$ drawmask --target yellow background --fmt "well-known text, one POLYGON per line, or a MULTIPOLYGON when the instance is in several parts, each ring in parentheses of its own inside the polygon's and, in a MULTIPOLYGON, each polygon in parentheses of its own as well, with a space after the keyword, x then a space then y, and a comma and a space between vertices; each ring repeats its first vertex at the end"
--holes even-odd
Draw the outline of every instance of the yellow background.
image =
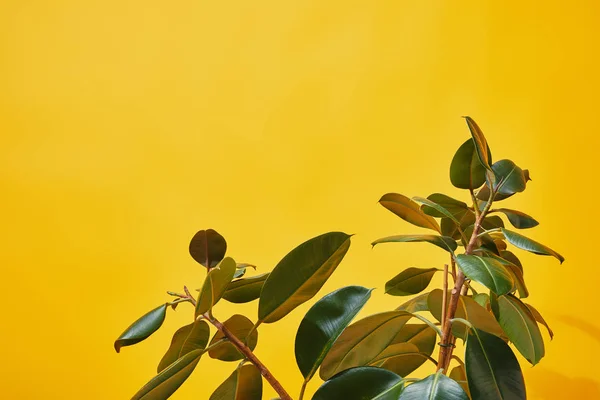
MULTIPOLYGON (((523 364, 531 400, 600 398, 596 359, 600 356, 596 226, 598 173, 599 2, 588 0, 537 2, 509 1, 225 1, 3 0, 0 6, 0 177, 2 216, 0 288, 4 305, 0 333, 0 397, 7 399, 125 399, 152 377, 175 329, 191 320, 189 305, 170 313, 162 329, 149 340, 116 354, 111 343, 134 319, 168 299, 164 291, 200 286, 205 271, 187 255, 188 241, 197 230, 212 227, 227 237, 232 257, 259 265, 259 272, 270 270, 288 251, 306 239, 334 229, 356 234, 350 252, 318 297, 343 285, 356 284, 378 288, 362 315, 394 308, 405 299, 383 295, 383 283, 403 268, 441 266, 446 254, 427 245, 383 245, 371 251, 370 241, 386 235, 419 231, 377 205, 378 198, 389 191, 422 196, 438 191, 466 198, 448 183, 448 167, 455 150, 470 135, 460 115, 472 115, 484 130, 496 159, 509 158, 531 171, 532 180, 525 193, 504 203, 534 215, 542 225, 526 233, 564 254, 567 260, 561 267, 554 259, 523 254, 532 302, 545 316, 557 334, 540 366, 523 364)), ((261 327, 257 353, 296 398, 302 380, 293 357, 294 332, 311 301, 278 323, 261 327)), ((173 399, 206 399, 236 365, 205 358, 173 399)), ((256 318, 256 303, 239 307, 222 302, 214 312, 222 321, 237 310, 256 318)), ((265 383, 265 400, 275 394, 265 383)), ((320 383, 316 379, 308 388, 311 394, 320 383)))

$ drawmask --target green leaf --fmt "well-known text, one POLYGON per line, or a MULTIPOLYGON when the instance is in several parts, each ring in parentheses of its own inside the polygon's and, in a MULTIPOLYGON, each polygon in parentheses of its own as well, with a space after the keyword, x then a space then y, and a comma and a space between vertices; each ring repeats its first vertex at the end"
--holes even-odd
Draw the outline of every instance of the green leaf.
POLYGON ((553 256, 559 260, 561 265, 565 258, 555 251, 544 245, 528 238, 515 232, 510 231, 502 228, 502 232, 509 243, 521 249, 540 255, 548 255, 553 256))
POLYGON ((552 341, 554 334, 554 333, 538 310, 533 307, 533 306, 529 304, 524 304, 528 307, 532 314, 535 320, 539 323, 545 326, 552 341))
POLYGON ((312 400, 330 400, 334 399, 355 400, 397 400, 404 387, 404 382, 401 377, 387 370, 373 367, 359 367, 346 370, 321 385, 312 398, 312 400))
POLYGON ((185 326, 176 331, 174 335, 170 346, 158 365, 157 372, 159 373, 181 357, 194 350, 204 350, 209 340, 210 333, 210 329, 207 323, 202 320, 198 320, 195 322, 185 326))
POLYGON ((500 212, 505 214, 509 221, 515 228, 520 229, 526 229, 534 227, 540 223, 532 217, 520 211, 503 208, 500 208, 493 211, 500 212))
POLYGON ((470 392, 468 386, 466 372, 464 363, 453 368, 450 373, 449 377, 457 382, 465 392, 470 399, 471 397, 470 392))
POLYGON ((373 242, 372 241, 372 246, 382 243, 403 242, 428 242, 437 246, 451 253, 455 251, 457 247, 456 241, 450 237, 433 235, 397 235, 379 239, 373 242))
POLYGON ((466 115, 465 119, 469 128, 475 147, 475 151, 480 162, 483 167, 490 171, 492 171, 491 165, 492 161, 490 150, 485 137, 483 133, 479 127, 473 119, 466 115))
POLYGON ((418 205, 407 197, 403 195, 395 193, 387 193, 378 201, 381 205, 401 218, 410 223, 417 226, 441 232, 437 221, 432 217, 424 213, 418 205))
POLYGON ((502 219, 500 217, 496 216, 489 216, 485 217, 481 224, 483 228, 487 230, 499 228, 503 228, 504 227, 504 223, 502 219))
MULTIPOLYGON (((438 193, 433 193, 427 197, 427 201, 428 200, 437 204, 442 207, 448 211, 453 215, 459 214, 469 209, 467 204, 459 200, 453 198, 444 194, 438 193)), ((443 217, 444 215, 438 211, 424 204, 421 208, 427 214, 436 217, 443 217)))
POLYGON ((526 400, 525 382, 518 362, 509 345, 503 340, 496 336, 477 329, 471 329, 467 342, 465 359, 466 373, 472 400, 526 400))
MULTIPOLYGON (((223 324, 234 336, 244 343, 252 350, 256 347, 258 340, 258 334, 257 330, 253 329, 254 325, 248 318, 242 315, 236 314, 227 319, 223 324)), ((218 359, 222 361, 235 361, 243 359, 244 355, 238 351, 234 345, 227 341, 217 345, 209 350, 209 356, 214 359, 218 359)), ((221 340, 226 337, 218 330, 211 340, 209 347, 221 340)))
POLYGON ((412 318, 412 314, 401 311, 390 311, 369 316, 352 324, 340 335, 326 356, 320 369, 320 376, 324 381, 344 370, 354 367, 369 365, 391 342, 408 320, 412 318))
POLYGON ((505 296, 499 296, 497 300, 498 305, 497 312, 497 318, 499 323, 510 340, 525 358, 535 366, 545 354, 543 338, 533 315, 527 306, 514 296, 508 295, 505 296))
POLYGON ((391 342, 389 346, 380 353, 376 358, 381 358, 384 353, 393 351, 392 347, 402 344, 408 344, 416 346, 417 352, 400 352, 396 357, 388 358, 377 366, 387 369, 401 376, 407 376, 427 361, 426 356, 431 356, 436 344, 436 333, 432 328, 425 324, 405 324, 391 342))
POLYGON ((489 296, 487 293, 479 293, 472 296, 472 299, 484 308, 484 309, 489 310, 490 305, 490 301, 489 296))
POLYGON ((452 160, 450 168, 450 179, 452 184, 456 187, 462 189, 475 189, 481 186, 485 183, 486 173, 486 168, 482 165, 477 156, 473 139, 469 139, 459 147, 452 160))
MULTIPOLYGON (((402 342, 404 343, 399 343, 391 344, 372 360, 368 365, 373 366, 382 367, 382 364, 393 359, 399 359, 403 363, 408 359, 412 357, 417 357, 419 361, 426 360, 426 356, 422 355, 417 346, 411 343, 402 342)), ((398 372, 391 370, 399 375, 398 372)))
POLYGON ((511 195, 515 193, 522 192, 525 190, 527 180, 524 171, 513 162, 510 160, 504 159, 493 164, 492 168, 496 177, 496 182, 494 186, 494 189, 497 193, 505 195, 511 195))
MULTIPOLYGON (((500 262, 513 277, 514 285, 511 293, 518 289, 521 298, 525 298, 529 296, 529 293, 525 283, 523 272, 523 268, 519 265, 517 265, 501 257, 490 252, 487 252, 486 255, 500 262)), ((510 252, 503 251, 499 254, 509 253, 510 252)))
POLYGON ((368 289, 360 286, 347 286, 325 296, 312 306, 303 319, 299 326, 295 341, 295 352, 297 364, 307 383, 312 378, 332 346, 347 326, 363 307, 370 297, 372 289, 368 289))
POLYGON ((234 275, 234 279, 240 278, 245 275, 246 271, 248 268, 252 268, 256 271, 256 266, 251 264, 245 263, 237 263, 236 266, 236 271, 234 275))
POLYGON ((270 273, 265 273, 263 274, 254 276, 247 278, 238 279, 229 283, 223 297, 226 300, 233 303, 246 303, 258 299, 265 281, 268 277, 270 273))
MULTIPOLYGON (((442 235, 450 237, 457 240, 461 239, 460 232, 455 222, 448 218, 445 217, 441 219, 441 225, 442 235)), ((467 210, 462 213, 456 214, 456 217, 460 225, 461 230, 466 234, 465 230, 470 226, 474 225, 476 217, 473 211, 467 210)))
POLYGON ((500 262, 492 258, 461 254, 457 256, 457 264, 468 278, 480 283, 485 286, 498 295, 502 295, 510 292, 513 288, 514 282, 512 276, 500 262))
POLYGON ((459 226, 459 222, 456 218, 453 213, 452 213, 441 205, 435 202, 425 198, 419 197, 413 197, 414 201, 422 204, 422 211, 429 215, 436 214, 433 216, 445 217, 449 218, 459 226))
POLYGON ((421 400, 425 399, 430 400, 469 400, 467 395, 459 384, 446 376, 440 370, 436 374, 433 374, 424 379, 408 385, 401 395, 399 400, 421 400))
POLYGON ((500 257, 505 260, 521 268, 522 270, 522 264, 515 254, 511 252, 506 250, 502 250, 500 253, 500 257))
POLYGON ((167 303, 160 306, 147 313, 130 325, 119 337, 114 344, 114 348, 118 354, 120 351, 121 347, 133 345, 144 340, 161 327, 166 317, 167 303))
POLYGON ((195 350, 188 353, 184 356, 180 358, 153 378, 132 397, 132 400, 164 400, 169 398, 183 383, 191 374, 195 368, 201 357, 203 350, 195 350))
POLYGON ((228 257, 220 262, 217 266, 209 271, 206 277, 202 288, 200 291, 196 306, 195 315, 197 317, 212 309, 212 308, 221 298, 232 280, 236 270, 236 263, 232 258, 228 257))
POLYGON ((405 311, 409 313, 415 313, 421 311, 429 311, 427 300, 429 293, 424 293, 406 302, 399 306, 396 310, 401 311, 405 311))
POLYGON ((278 321, 299 305, 311 299, 320 289, 342 260, 349 248, 351 235, 341 232, 331 232, 316 237, 305 242, 294 249, 281 260, 264 283, 260 297, 258 314, 259 322, 270 323, 278 321))
POLYGON ((245 364, 234 371, 215 391, 211 396, 209 400, 261 400, 262 396, 262 377, 260 372, 253 364, 245 364))
MULTIPOLYGON (((488 185, 486 182, 486 185, 482 186, 480 190, 476 193, 476 198, 483 201, 479 204, 479 207, 481 211, 485 205, 485 203, 489 200, 490 196, 490 190, 488 185)), ((506 194, 496 193, 494 197, 494 201, 499 201, 504 200, 514 195, 515 193, 510 194, 506 194)))
POLYGON ((225 239, 213 229, 209 229, 207 230, 201 230, 196 233, 192 239, 189 246, 189 252, 193 259, 202 265, 210 269, 216 266, 224 257, 226 252, 227 246, 225 239))
POLYGON ((423 269, 411 267, 403 271, 385 284, 385 293, 396 296, 404 296, 417 294, 426 289, 434 275, 439 270, 436 268, 423 269))

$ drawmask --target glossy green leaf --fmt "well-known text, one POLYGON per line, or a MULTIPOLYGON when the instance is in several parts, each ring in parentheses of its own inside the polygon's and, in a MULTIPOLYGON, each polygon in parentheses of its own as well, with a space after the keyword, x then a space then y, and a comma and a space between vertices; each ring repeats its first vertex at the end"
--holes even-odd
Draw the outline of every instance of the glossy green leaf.
POLYGON ((451 182, 455 187, 463 189, 475 189, 481 186, 485 183, 486 173, 486 169, 481 163, 478 158, 473 139, 469 139, 459 147, 452 160, 450 168, 450 178, 451 182))
POLYGON ((492 170, 491 167, 492 160, 490 150, 485 137, 482 131, 475 121, 470 117, 466 115, 465 119, 469 128, 475 147, 475 151, 480 162, 483 167, 490 171, 492 170))
POLYGON ((498 305, 497 314, 497 318, 499 323, 510 340, 525 358, 534 365, 538 363, 545 353, 543 338, 533 315, 527 306, 514 296, 508 295, 504 296, 499 296, 497 300, 498 305))
POLYGON ((489 310, 490 305, 490 301, 489 296, 487 293, 479 293, 472 296, 472 299, 484 308, 484 309, 489 310))
POLYGON ((424 379, 411 384, 407 386, 400 396, 399 400, 469 400, 467 395, 459 384, 446 376, 440 371, 431 375, 424 379))
MULTIPOLYGON (((244 343, 252 350, 256 347, 258 340, 258 331, 253 329, 254 324, 246 317, 242 315, 236 314, 227 319, 223 324, 234 336, 244 343)), ((209 355, 211 358, 218 359, 222 361, 235 361, 243 359, 244 357, 237 349, 234 345, 226 341, 214 347, 209 350, 209 355)), ((211 346, 220 340, 224 339, 224 335, 219 330, 212 338, 209 346, 211 346)))
POLYGON ((215 391, 211 396, 209 400, 261 400, 262 396, 262 377, 260 372, 253 364, 245 364, 234 371, 215 391))
POLYGON ((433 216, 445 217, 449 218, 459 226, 459 222, 454 215, 454 214, 441 205, 435 202, 425 198, 419 197, 413 197, 413 200, 423 205, 422 211, 429 215, 436 214, 433 216))
POLYGON ((505 214, 509 221, 515 228, 520 229, 526 229, 534 227, 540 223, 532 217, 520 211, 503 208, 495 209, 495 211, 505 214))
POLYGON ((503 221, 500 217, 496 216, 489 216, 485 217, 481 224, 484 229, 487 230, 499 228, 503 228, 504 227, 504 223, 503 221))
POLYGON ((391 342, 408 320, 412 318, 412 314, 401 311, 390 311, 369 316, 352 324, 340 335, 326 356, 320 369, 320 376, 324 381, 344 370, 354 367, 369 365, 391 342))
POLYGON ((180 358, 153 378, 132 397, 132 400, 164 400, 169 398, 185 381, 191 374, 195 368, 201 357, 203 350, 195 350, 188 353, 184 356, 180 358))
POLYGON ((210 333, 210 329, 207 323, 202 320, 198 320, 195 322, 185 326, 176 331, 172 339, 171 345, 161 360, 156 371, 159 373, 181 357, 194 350, 204 350, 209 340, 210 333))
POLYGON ((206 276, 202 289, 200 291, 196 306, 195 315, 197 317, 209 311, 221 298, 232 280, 236 270, 236 263, 232 258, 228 257, 220 262, 216 267, 211 269, 206 276))
POLYGON ((325 296, 313 305, 302 320, 298 329, 295 341, 295 352, 297 364, 306 381, 310 380, 314 375, 333 344, 370 298, 372 289, 368 289, 360 286, 347 286, 325 296))
POLYGON ((399 344, 410 344, 416 346, 418 354, 413 354, 409 352, 404 352, 395 357, 389 358, 376 366, 387 369, 401 376, 407 376, 427 361, 426 355, 430 357, 435 347, 437 337, 436 333, 432 328, 425 324, 405 324, 394 338, 388 347, 376 357, 380 358, 388 349, 399 344))
MULTIPOLYGON (((382 367, 382 364, 393 359, 399 359, 403 362, 411 357, 417 357, 419 361, 423 360, 427 358, 426 356, 422 355, 417 346, 411 343, 403 342, 401 343, 391 344, 372 360, 369 365, 373 366, 382 367)), ((396 373, 396 371, 391 371, 396 373)))
POLYGON ((264 283, 259 302, 259 321, 266 323, 271 323, 279 320, 284 317, 296 307, 312 298, 320 289, 342 260, 349 248, 351 235, 340 232, 331 232, 316 237, 305 242, 294 249, 281 260, 264 283))
POLYGON ((432 217, 425 214, 417 204, 407 197, 403 195, 395 193, 388 193, 382 197, 379 201, 381 205, 401 218, 410 223, 417 226, 441 232, 437 221, 432 217))
POLYGON ((429 311, 427 301, 429 293, 425 293, 415 297, 399 306, 396 310, 401 311, 405 311, 409 313, 415 313, 421 311, 429 311))
MULTIPOLYGON (((517 265, 497 255, 488 252, 486 255, 500 262, 513 277, 514 285, 511 293, 518 289, 520 298, 525 298, 529 296, 529 294, 524 278, 523 272, 523 268, 519 265, 517 265)), ((505 251, 504 252, 500 252, 500 254, 504 254, 508 252, 505 251)))
POLYGON ((196 233, 190 242, 189 249, 190 254, 195 261, 208 268, 214 268, 224 257, 226 252, 227 246, 225 239, 219 233, 212 229, 201 230, 196 233))
POLYGON ((335 399, 346 400, 398 400, 404 386, 404 382, 401 377, 387 370, 373 367, 359 367, 346 370, 330 379, 320 386, 312 398, 312 400, 331 400, 335 399))
POLYGON ((268 277, 269 273, 262 274, 246 278, 235 280, 229 283, 226 290, 223 295, 223 298, 228 301, 234 303, 246 303, 255 300, 259 298, 264 283, 268 277))
MULTIPOLYGON (((442 235, 450 237, 457 240, 461 239, 460 232, 455 222, 448 218, 441 218, 441 225, 442 235)), ((461 230, 464 232, 466 237, 468 237, 465 231, 467 227, 471 226, 475 223, 476 219, 475 213, 467 209, 465 212, 459 213, 455 215, 460 225, 461 230)))
POLYGON ((465 392, 470 399, 471 397, 467 381, 467 378, 464 363, 453 368, 450 373, 449 377, 458 383, 465 392))
POLYGON ((510 292, 513 288, 514 282, 512 276, 500 262, 492 258, 461 254, 457 256, 457 264, 468 278, 480 283, 485 286, 498 295, 502 295, 510 292))
MULTIPOLYGON (((440 193, 433 193, 427 197, 427 200, 431 201, 443 207, 454 215, 461 213, 469 209, 468 205, 462 201, 453 198, 444 194, 440 193)), ((432 216, 437 217, 442 217, 444 216, 437 211, 423 204, 422 208, 425 213, 432 216)))
POLYGON ((426 289, 438 269, 435 268, 423 269, 411 267, 403 271, 385 284, 385 293, 396 296, 404 296, 417 294, 426 289))
POLYGON ((552 341, 554 334, 554 333, 538 310, 533 307, 533 306, 529 304, 524 304, 528 307, 532 314, 535 320, 539 323, 545 326, 552 341))
POLYGON ((515 254, 511 252, 506 250, 502 250, 500 253, 500 257, 505 260, 521 268, 522 270, 522 264, 518 258, 515 254))
POLYGON ((492 167, 496 177, 496 182, 494 186, 495 191, 500 194, 509 195, 525 191, 527 180, 524 171, 513 162, 510 160, 505 159, 495 162, 492 167))
POLYGON ((467 379, 472 400, 526 400, 526 392, 524 378, 518 362, 509 345, 503 340, 494 335, 475 329, 471 329, 467 341, 465 361, 467 379))
POLYGON ((561 264, 564 260, 564 257, 555 251, 544 245, 528 238, 515 232, 510 231, 502 228, 502 232, 508 242, 518 248, 540 255, 548 255, 553 256, 559 260, 561 264))
POLYGON ((236 271, 234 275, 234 279, 240 278, 244 276, 248 268, 252 268, 256 271, 256 266, 251 264, 245 263, 237 263, 236 266, 236 271))
POLYGON ((120 351, 121 347, 133 345, 144 340, 161 327, 166 316, 167 304, 164 304, 147 313, 130 325, 119 337, 114 343, 114 348, 118 354, 120 351))
POLYGON ((405 242, 428 242, 445 250, 451 253, 456 250, 457 244, 455 240, 449 237, 444 236, 430 235, 397 235, 379 239, 373 242, 372 241, 372 246, 382 243, 405 242))
MULTIPOLYGON (((489 200, 490 196, 490 190, 488 185, 486 182, 486 185, 482 186, 480 190, 476 193, 476 198, 482 201, 479 205, 480 210, 482 210, 485 205, 485 203, 489 200)), ((494 197, 494 201, 500 201, 509 198, 515 194, 515 193, 508 194, 496 193, 494 197)))

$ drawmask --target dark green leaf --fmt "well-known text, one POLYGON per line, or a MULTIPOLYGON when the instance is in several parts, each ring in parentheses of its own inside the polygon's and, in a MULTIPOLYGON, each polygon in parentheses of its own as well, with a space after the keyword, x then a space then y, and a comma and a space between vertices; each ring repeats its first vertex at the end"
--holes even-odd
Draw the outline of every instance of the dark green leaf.
MULTIPOLYGON (((235 314, 222 324, 237 338, 244 343, 252 350, 256 347, 258 340, 258 331, 253 329, 254 324, 246 317, 242 315, 235 314)), ((209 356, 212 358, 224 361, 235 361, 243 359, 244 357, 237 349, 234 345, 228 342, 224 342, 209 349, 209 356)), ((218 341, 224 339, 224 335, 219 331, 213 336, 209 346, 213 345, 218 341)))
POLYGON ((456 250, 457 244, 455 240, 449 237, 444 236, 428 235, 397 235, 379 239, 373 242, 372 241, 372 246, 382 243, 403 242, 428 242, 437 246, 451 253, 456 250))
POLYGON ((320 289, 342 260, 349 248, 351 235, 340 232, 330 232, 308 240, 294 249, 281 260, 271 273, 265 282, 260 295, 258 316, 260 322, 271 323, 281 319, 299 305, 311 299, 320 289))
POLYGON ((505 260, 521 268, 522 270, 522 265, 520 261, 514 253, 510 252, 511 251, 502 250, 500 253, 500 257, 505 260))
POLYGON ((209 340, 210 333, 210 329, 207 323, 202 320, 197 320, 196 322, 185 326, 176 331, 174 335, 170 346, 158 365, 157 372, 159 373, 180 358, 190 352, 198 349, 203 350, 206 346, 209 340))
POLYGON ((436 214, 433 216, 445 217, 449 218, 458 225, 460 224, 456 218, 453 213, 448 210, 441 205, 435 202, 425 198, 419 197, 413 197, 413 200, 423 205, 422 211, 429 215, 436 214))
POLYGON ((418 381, 407 386, 400 396, 399 400, 468 400, 468 396, 457 382, 447 377, 440 371, 420 381, 418 381))
MULTIPOLYGON (((515 285, 511 291, 512 292, 518 289, 520 298, 525 298, 529 296, 529 293, 525 283, 523 272, 523 268, 519 265, 517 265, 501 257, 494 254, 488 252, 486 256, 493 258, 501 263, 505 266, 508 272, 512 275, 515 285)), ((505 251, 504 251, 500 254, 510 253, 505 251)))
POLYGON ((461 254, 457 256, 457 263, 461 269, 468 278, 480 283, 485 286, 498 295, 502 295, 510 292, 513 288, 514 282, 512 276, 500 262, 492 258, 461 254))
POLYGON ((465 118, 474 142, 476 154, 480 162, 486 169, 490 171, 492 170, 490 166, 492 161, 490 150, 485 137, 481 129, 471 117, 467 116, 463 118, 465 118))
POLYGON ((503 159, 494 163, 492 167, 496 177, 494 188, 497 193, 505 195, 511 195, 515 193, 522 192, 525 190, 527 180, 524 171, 513 162, 510 160, 503 159))
POLYGON ((455 187, 463 189, 476 189, 484 184, 486 175, 486 168, 482 165, 477 156, 473 139, 469 139, 461 145, 455 154, 451 163, 450 170, 450 178, 451 182, 455 187))
POLYGON ((425 324, 406 324, 401 329, 386 349, 376 357, 380 358, 387 351, 394 346, 401 344, 411 344, 417 347, 418 354, 410 353, 402 353, 395 357, 389 358, 377 366, 387 369, 401 376, 407 376, 427 361, 426 357, 431 355, 435 347, 437 334, 432 328, 425 324))
POLYGON ((133 345, 144 340, 161 327, 166 316, 167 304, 164 304, 149 312, 137 320, 124 331, 114 343, 114 348, 118 354, 120 351, 121 347, 133 345))
POLYGON ((471 398, 470 392, 468 386, 466 372, 464 363, 453 368, 450 373, 449 377, 457 382, 465 392, 469 398, 471 398))
MULTIPOLYGON (((448 218, 441 218, 441 225, 442 235, 450 237, 457 240, 461 239, 461 235, 455 222, 448 218)), ((474 224, 476 219, 474 212, 467 210, 463 212, 455 215, 460 225, 461 230, 466 234, 465 229, 474 224)))
POLYGON ((510 231, 502 228, 502 232, 508 242, 516 247, 539 255, 548 255, 553 256, 559 260, 561 265, 565 258, 555 251, 544 245, 528 238, 515 232, 510 231))
POLYGON ((208 268, 214 268, 224 257, 226 252, 227 246, 225 239, 213 229, 206 230, 201 230, 196 233, 190 242, 189 249, 190 254, 195 261, 208 268))
POLYGON ((528 307, 536 321, 541 324, 545 326, 550 336, 551 340, 553 339, 554 334, 552 330, 537 309, 535 309, 532 305, 528 304, 524 304, 528 307))
POLYGON ((403 271, 385 284, 385 293, 396 296, 404 296, 417 294, 424 290, 429 284, 434 275, 439 270, 435 268, 423 269, 411 267, 403 271))
POLYGON ((504 223, 500 217, 496 216, 488 216, 486 217, 485 217, 481 224, 484 229, 488 230, 498 228, 502 228, 504 227, 504 223))
POLYGON ((403 389, 404 385, 402 378, 392 372, 383 369, 372 367, 359 367, 343 371, 324 383, 317 391, 312 398, 312 400, 331 400, 335 399, 346 400, 398 400, 399 396, 403 389))
POLYGON ((515 228, 520 229, 526 229, 534 227, 540 223, 532 217, 522 212, 514 210, 502 208, 499 208, 494 211, 500 212, 505 214, 509 221, 515 228))
POLYGON ((263 274, 240 279, 230 282, 223 296, 224 299, 233 303, 244 303, 252 301, 259 298, 264 283, 270 273, 265 273, 263 274))
POLYGON ((197 317, 209 311, 221 298, 232 280, 236 270, 236 263, 232 258, 227 257, 220 262, 217 266, 209 271, 206 277, 202 288, 200 291, 196 307, 195 316, 197 317))
POLYGON ((404 220, 414 225, 425 228, 434 230, 440 233, 440 228, 435 219, 430 216, 425 214, 418 205, 407 197, 403 195, 395 193, 388 193, 379 200, 380 204, 404 220))
POLYGON ((215 391, 211 396, 209 400, 261 400, 262 396, 262 377, 260 372, 253 364, 245 364, 234 371, 215 391))
POLYGON ((409 313, 413 313, 421 311, 428 311, 427 299, 430 293, 424 293, 406 302, 399 306, 396 310, 401 311, 405 311, 409 313))
MULTIPOLYGON (((489 200, 490 196, 490 190, 488 184, 482 186, 480 190, 476 193, 476 198, 483 201, 480 204, 480 210, 482 210, 485 205, 485 201, 486 202, 489 200)), ((494 197, 494 201, 500 201, 508 198, 514 195, 514 193, 508 194, 496 193, 494 197)))

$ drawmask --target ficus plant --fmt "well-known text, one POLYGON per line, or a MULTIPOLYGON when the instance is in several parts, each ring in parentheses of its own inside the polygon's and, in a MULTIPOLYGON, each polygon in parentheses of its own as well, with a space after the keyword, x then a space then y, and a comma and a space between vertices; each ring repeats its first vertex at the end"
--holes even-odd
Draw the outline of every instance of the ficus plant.
MULTIPOLYGON (((410 198, 397 193, 386 193, 379 201, 382 206, 407 222, 433 232, 425 234, 403 234, 375 240, 372 244, 421 242, 430 243, 449 258, 438 268, 406 268, 385 284, 385 293, 390 296, 414 296, 395 309, 368 316, 352 322, 371 296, 372 290, 361 286, 347 286, 326 295, 314 303, 301 321, 295 336, 295 357, 303 384, 297 400, 304 399, 307 383, 318 375, 324 382, 312 396, 313 400, 341 399, 416 400, 526 400, 525 381, 513 348, 534 366, 544 355, 544 340, 538 324, 545 326, 552 339, 553 333, 539 312, 525 301, 529 294, 524 277, 524 269, 513 248, 565 260, 557 252, 507 227, 508 223, 515 229, 528 229, 539 225, 534 218, 523 212, 495 205, 526 189, 530 173, 506 158, 493 163, 491 152, 480 128, 470 117, 465 117, 471 136, 456 152, 450 166, 450 180, 455 187, 465 190, 467 202, 440 193, 410 198), (442 273, 442 287, 423 293, 437 273, 442 273), (423 378, 410 377, 417 370, 426 370, 429 365, 431 374, 423 378), (464 342, 464 355, 455 355, 457 341, 464 342)), ((209 400, 258 400, 262 398, 263 379, 285 400, 293 399, 254 351, 258 343, 258 329, 279 321, 316 295, 341 262, 350 247, 351 235, 341 232, 329 232, 302 243, 286 255, 270 273, 245 275, 254 265, 237 263, 226 254, 226 240, 213 229, 196 232, 189 246, 190 256, 206 269, 207 274, 196 295, 185 286, 182 293, 166 292, 173 298, 136 320, 114 343, 116 351, 144 340, 161 327, 169 308, 175 309, 182 303, 190 304, 190 322, 176 331, 165 354, 158 363, 156 375, 134 395, 133 399, 168 399, 192 373, 203 356, 232 364, 232 374, 215 389, 209 400), (257 315, 248 316, 235 314, 222 321, 217 309, 220 300, 236 303, 258 301, 257 315)))

